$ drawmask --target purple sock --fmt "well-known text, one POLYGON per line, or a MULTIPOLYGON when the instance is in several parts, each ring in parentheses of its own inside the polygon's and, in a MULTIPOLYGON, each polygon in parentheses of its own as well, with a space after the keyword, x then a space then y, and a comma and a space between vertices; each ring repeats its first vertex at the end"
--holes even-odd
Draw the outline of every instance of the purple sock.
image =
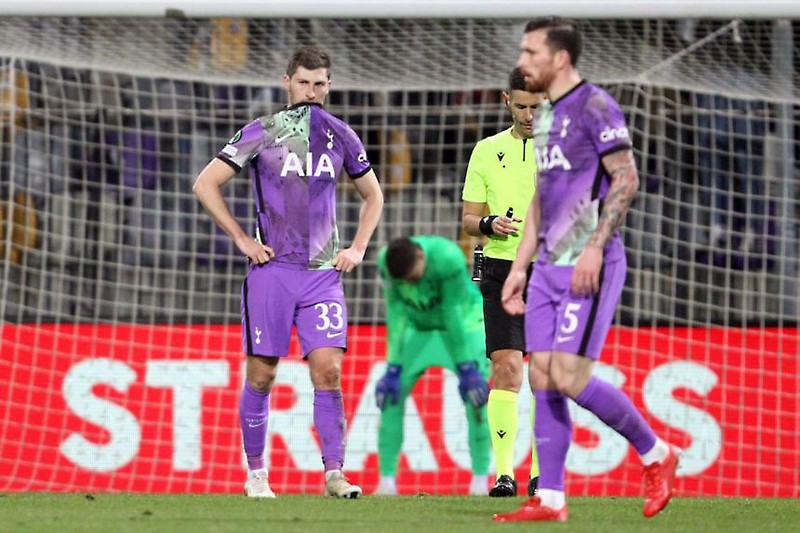
POLYGON ((322 456, 325 471, 342 470, 345 444, 345 420, 342 394, 340 390, 314 390, 314 424, 321 442, 322 456))
POLYGON ((572 424, 568 406, 568 398, 557 391, 551 390, 538 390, 533 392, 536 399, 534 428, 536 437, 536 445, 540 469, 539 482, 539 488, 564 491, 565 467, 567 454, 572 437, 572 424))
POLYGON ((249 470, 264 469, 264 455, 267 430, 269 399, 269 394, 256 391, 245 381, 240 400, 240 409, 239 409, 244 448, 249 470))
POLYGON ((585 388, 575 400, 578 404, 592 412, 607 425, 619 433, 631 443, 640 455, 650 451, 658 439, 652 429, 625 393, 608 383, 593 376, 585 388))

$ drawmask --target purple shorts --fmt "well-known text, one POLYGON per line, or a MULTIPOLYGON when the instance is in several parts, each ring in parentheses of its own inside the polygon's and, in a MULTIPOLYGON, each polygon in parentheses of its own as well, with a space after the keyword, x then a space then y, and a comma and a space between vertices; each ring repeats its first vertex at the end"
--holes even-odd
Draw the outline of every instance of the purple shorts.
POLYGON ((316 270, 299 270, 281 266, 275 262, 255 267, 251 267, 243 285, 241 304, 243 331, 243 351, 248 355, 285 357, 288 353, 293 325, 296 326, 304 358, 314 349, 329 347, 347 349, 347 310, 339 271, 334 269, 316 270))
POLYGON ((624 286, 627 265, 625 259, 604 265, 601 271, 600 290, 595 295, 581 296, 571 294, 570 287, 574 268, 570 266, 558 266, 536 262, 529 284, 525 318, 525 330, 528 352, 560 351, 584 356, 595 360, 599 358, 614 316, 616 307, 624 286))

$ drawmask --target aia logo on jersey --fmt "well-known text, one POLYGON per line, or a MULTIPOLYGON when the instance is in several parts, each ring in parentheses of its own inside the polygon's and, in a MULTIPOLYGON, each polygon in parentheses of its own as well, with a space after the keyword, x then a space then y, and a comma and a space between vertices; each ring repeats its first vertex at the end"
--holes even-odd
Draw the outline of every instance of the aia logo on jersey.
POLYGON ((312 152, 307 153, 305 162, 302 162, 298 155, 290 151, 283 164, 280 174, 283 178, 290 173, 295 173, 299 176, 304 177, 308 176, 319 177, 326 173, 333 180, 336 175, 333 164, 329 156, 325 153, 321 154, 318 161, 315 164, 312 152))
POLYGON ((629 139, 629 132, 627 127, 615 128, 611 128, 610 126, 606 126, 601 132, 599 136, 599 140, 603 143, 610 142, 617 139, 629 139))
POLYGON ((536 155, 537 165, 540 170, 550 170, 560 166, 564 170, 571 170, 572 166, 570 162, 565 156, 560 145, 556 144, 552 146, 545 146, 540 148, 536 147, 534 149, 536 155))

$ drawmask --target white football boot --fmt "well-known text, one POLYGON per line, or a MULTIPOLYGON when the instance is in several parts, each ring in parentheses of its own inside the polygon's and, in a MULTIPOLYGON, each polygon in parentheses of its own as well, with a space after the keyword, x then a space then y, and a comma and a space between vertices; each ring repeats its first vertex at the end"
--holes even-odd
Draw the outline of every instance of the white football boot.
POLYGON ((362 490, 359 486, 351 484, 339 470, 325 472, 326 483, 325 481, 325 488, 323 493, 325 497, 333 497, 349 499, 356 499, 361 496, 362 490))
POLYGON ((270 487, 268 480, 268 474, 264 471, 248 472, 248 478, 245 484, 245 494, 251 498, 276 498, 275 494, 270 487))

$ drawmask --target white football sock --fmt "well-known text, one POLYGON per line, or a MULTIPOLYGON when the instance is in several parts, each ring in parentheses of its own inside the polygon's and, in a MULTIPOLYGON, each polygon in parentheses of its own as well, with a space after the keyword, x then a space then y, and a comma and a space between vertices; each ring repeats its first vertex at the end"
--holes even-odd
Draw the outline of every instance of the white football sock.
POLYGON ((557 511, 561 509, 565 506, 565 492, 551 489, 542 489, 540 488, 537 494, 541 501, 542 505, 548 507, 557 511))
POLYGON ((484 495, 488 494, 488 475, 483 475, 473 474, 469 490, 469 494, 474 495, 484 495))
POLYGON ((268 473, 266 469, 259 469, 255 470, 248 470, 247 475, 248 475, 248 479, 252 479, 256 477, 257 476, 264 477, 268 477, 268 473))
POLYGON ((642 464, 646 466, 656 463, 662 462, 667 456, 669 452, 669 445, 659 438, 651 449, 640 457, 642 464))
POLYGON ((336 473, 340 474, 342 473, 341 470, 330 470, 325 472, 325 480, 326 482, 330 480, 331 476, 332 476, 336 473))

